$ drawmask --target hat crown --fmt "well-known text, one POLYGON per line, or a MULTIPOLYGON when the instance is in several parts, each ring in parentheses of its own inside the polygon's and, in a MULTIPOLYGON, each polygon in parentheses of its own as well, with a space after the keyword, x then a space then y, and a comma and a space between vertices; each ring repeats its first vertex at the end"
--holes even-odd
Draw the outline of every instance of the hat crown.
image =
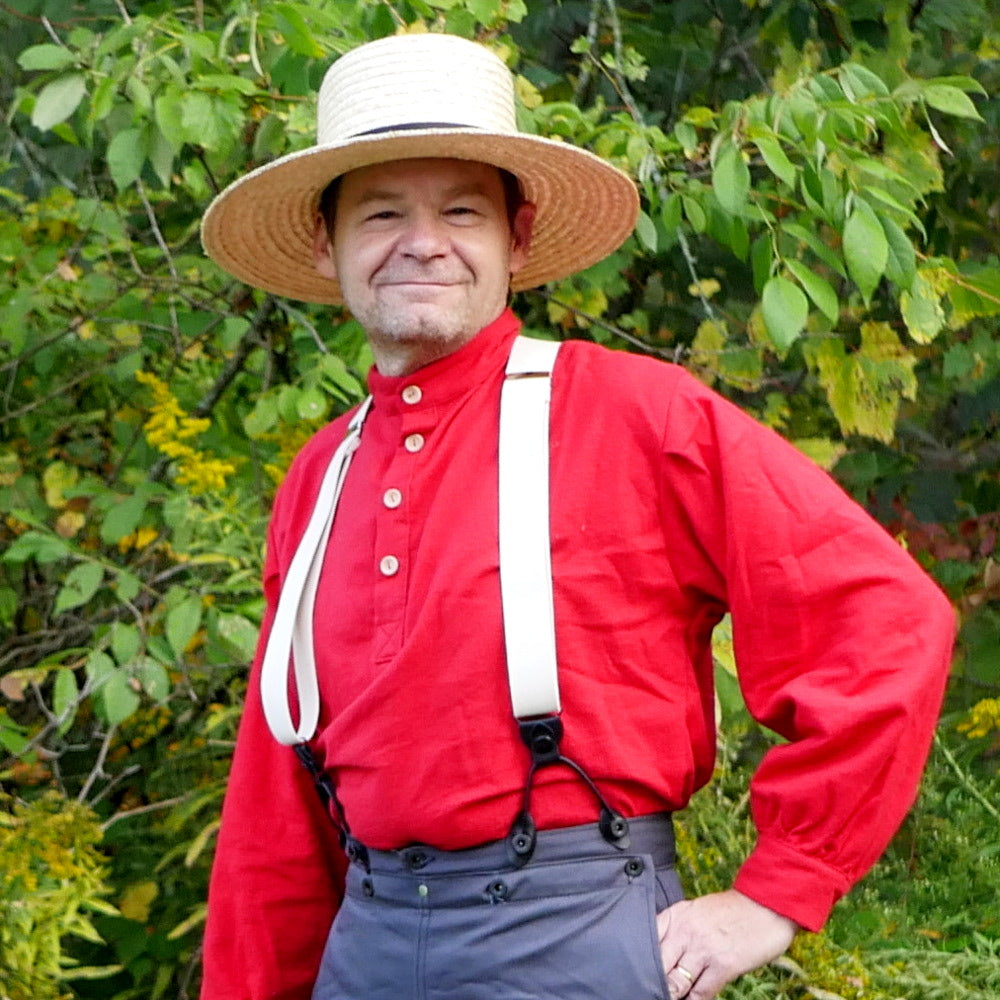
POLYGON ((482 45, 453 36, 434 34, 392 36, 368 43, 341 56, 326 73, 318 96, 317 137, 319 147, 361 136, 430 127, 452 126, 501 133, 517 133, 512 75, 502 61, 482 45))

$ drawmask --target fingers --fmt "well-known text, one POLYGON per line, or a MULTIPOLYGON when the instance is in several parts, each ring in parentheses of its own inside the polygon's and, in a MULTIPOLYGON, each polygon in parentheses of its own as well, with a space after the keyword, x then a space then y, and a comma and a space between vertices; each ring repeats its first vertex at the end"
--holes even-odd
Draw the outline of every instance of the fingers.
POLYGON ((763 965, 784 951, 794 935, 795 926, 791 921, 732 890, 677 902, 657 915, 657 926, 664 972, 673 1000, 712 1000, 726 984, 745 972, 763 965))
POLYGON ((690 995, 698 977, 696 973, 690 970, 681 963, 677 963, 667 971, 666 976, 672 1000, 683 1000, 690 995))

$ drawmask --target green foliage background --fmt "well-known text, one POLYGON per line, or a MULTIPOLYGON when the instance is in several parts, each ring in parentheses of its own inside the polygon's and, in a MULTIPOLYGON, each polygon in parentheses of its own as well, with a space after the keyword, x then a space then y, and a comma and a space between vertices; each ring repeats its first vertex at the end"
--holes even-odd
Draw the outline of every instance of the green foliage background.
MULTIPOLYGON (((213 194, 250 167, 312 143, 315 87, 331 59, 364 40, 403 30, 447 30, 492 44, 517 74, 521 127, 592 148, 636 177, 644 204, 636 234, 608 262, 515 302, 528 326, 548 336, 584 337, 680 362, 824 464, 916 555, 953 598, 962 628, 949 697, 922 799, 888 854, 821 935, 800 939, 788 960, 728 988, 727 997, 995 998, 1000 987, 998 754, 1000 750, 1000 455, 996 438, 1000 407, 1000 8, 996 0, 677 0, 667 3, 494 0, 198 0, 189 6, 132 0, 7 0, 0 7, 0 780, 0 999, 186 997, 196 995, 205 884, 230 751, 262 608, 258 582, 264 525, 276 481, 308 434, 359 398, 370 359, 358 324, 341 312, 278 300, 234 283, 202 256, 198 220, 213 194)), ((745 778, 769 740, 745 715, 720 633, 720 775, 681 821, 689 890, 723 887, 753 840, 744 802, 745 778)))

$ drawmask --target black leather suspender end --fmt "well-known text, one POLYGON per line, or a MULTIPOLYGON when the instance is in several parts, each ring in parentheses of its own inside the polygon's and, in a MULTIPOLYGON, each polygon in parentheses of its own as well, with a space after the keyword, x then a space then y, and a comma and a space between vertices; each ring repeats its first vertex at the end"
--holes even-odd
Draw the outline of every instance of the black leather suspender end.
POLYGON ((604 839, 617 848, 624 851, 630 846, 628 821, 609 805, 594 782, 578 763, 562 755, 560 745, 563 734, 563 725, 559 716, 546 716, 537 719, 517 720, 521 738, 531 754, 531 761, 525 783, 523 805, 507 836, 507 852, 510 863, 517 868, 523 867, 531 858, 537 845, 537 828, 530 811, 530 803, 535 773, 539 768, 559 764, 569 767, 583 780, 600 804, 599 828, 604 839))

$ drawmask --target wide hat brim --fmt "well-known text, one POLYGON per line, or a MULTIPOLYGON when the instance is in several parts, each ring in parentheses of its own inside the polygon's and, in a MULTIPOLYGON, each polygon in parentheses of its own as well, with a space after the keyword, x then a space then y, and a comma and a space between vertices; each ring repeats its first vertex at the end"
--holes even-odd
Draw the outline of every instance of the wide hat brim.
POLYGON ((526 199, 538 207, 528 263, 512 278, 511 287, 515 292, 569 276, 601 260, 620 246, 634 229, 640 204, 636 188, 629 176, 590 152, 555 140, 524 133, 492 133, 473 128, 432 127, 357 137, 289 154, 242 177, 217 196, 203 217, 202 240, 207 253, 224 269, 246 283, 272 293, 307 302, 341 304, 339 283, 320 276, 315 269, 312 250, 315 221, 321 192, 335 178, 360 167, 393 161, 420 158, 451 158, 483 162, 507 170, 519 179, 526 199))

